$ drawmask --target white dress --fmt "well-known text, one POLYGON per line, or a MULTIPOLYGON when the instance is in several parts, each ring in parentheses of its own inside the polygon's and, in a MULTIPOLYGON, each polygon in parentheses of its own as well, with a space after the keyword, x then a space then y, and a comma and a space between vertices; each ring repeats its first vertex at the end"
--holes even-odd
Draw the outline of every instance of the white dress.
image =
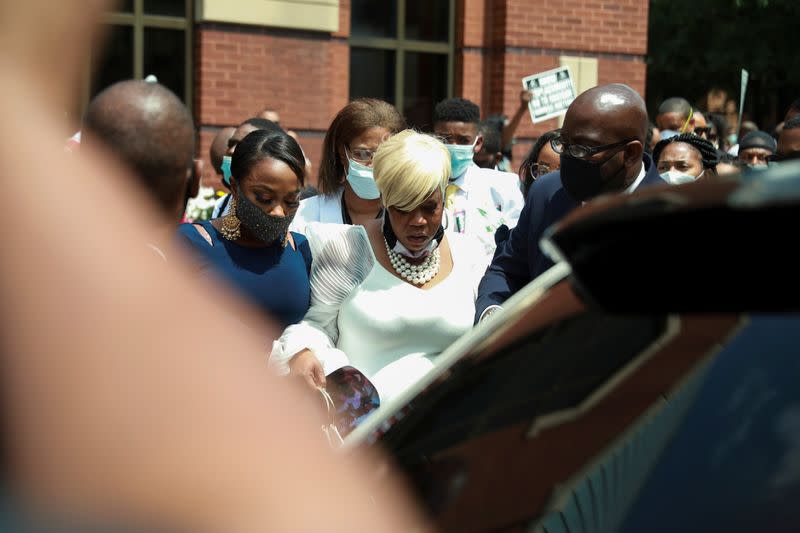
POLYGON ((375 385, 383 403, 409 387, 432 368, 438 355, 472 327, 477 286, 487 265, 479 260, 484 255, 479 245, 460 235, 448 235, 453 262, 452 272, 431 289, 423 290, 402 281, 384 268, 375 258, 365 229, 360 225, 308 224, 306 235, 311 246, 313 260, 311 274, 312 305, 301 324, 289 326, 274 344, 269 363, 283 374, 288 372, 287 360, 304 348, 310 348, 323 364, 326 375, 348 363, 363 372, 375 385))

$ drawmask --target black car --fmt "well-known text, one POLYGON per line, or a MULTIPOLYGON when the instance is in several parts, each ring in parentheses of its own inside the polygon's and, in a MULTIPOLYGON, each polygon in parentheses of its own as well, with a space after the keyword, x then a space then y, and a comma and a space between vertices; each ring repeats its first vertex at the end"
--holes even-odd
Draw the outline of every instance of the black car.
POLYGON ((380 410, 345 439, 346 446, 380 445, 388 450, 441 531, 577 532, 800 531, 800 512, 794 507, 800 495, 800 320, 800 258, 794 249, 800 224, 800 167, 784 166, 735 180, 705 181, 600 199, 581 207, 550 231, 542 246, 558 262, 511 299, 505 307, 444 353, 437 368, 415 387, 380 410))

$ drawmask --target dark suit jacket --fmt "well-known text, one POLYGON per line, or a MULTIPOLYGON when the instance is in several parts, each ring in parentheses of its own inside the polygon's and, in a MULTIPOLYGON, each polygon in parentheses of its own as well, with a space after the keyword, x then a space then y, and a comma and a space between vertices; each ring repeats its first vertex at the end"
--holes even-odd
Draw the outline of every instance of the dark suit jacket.
MULTIPOLYGON (((485 309, 492 305, 500 305, 522 287, 552 266, 553 262, 540 251, 539 242, 545 230, 579 205, 563 190, 559 170, 545 175, 536 180, 530 188, 527 198, 516 227, 510 233, 507 239, 499 243, 492 262, 488 268, 480 284, 476 304, 476 324, 485 309)), ((639 187, 658 185, 667 183, 660 177, 650 156, 645 154, 643 159, 646 175, 639 187)))

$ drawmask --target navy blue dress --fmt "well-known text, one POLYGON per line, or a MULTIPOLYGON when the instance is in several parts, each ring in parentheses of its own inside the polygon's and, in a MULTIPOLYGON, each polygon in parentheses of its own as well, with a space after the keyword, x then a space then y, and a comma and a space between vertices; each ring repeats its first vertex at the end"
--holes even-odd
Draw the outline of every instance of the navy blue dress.
POLYGON ((209 221, 196 222, 206 229, 212 241, 211 246, 191 223, 181 224, 178 230, 180 239, 188 243, 195 250, 203 272, 216 274, 231 283, 243 297, 256 305, 267 315, 277 320, 282 327, 299 322, 308 310, 310 301, 309 273, 311 262, 311 252, 307 239, 300 234, 292 232, 296 250, 289 243, 285 248, 278 245, 256 248, 241 246, 222 237, 209 221))

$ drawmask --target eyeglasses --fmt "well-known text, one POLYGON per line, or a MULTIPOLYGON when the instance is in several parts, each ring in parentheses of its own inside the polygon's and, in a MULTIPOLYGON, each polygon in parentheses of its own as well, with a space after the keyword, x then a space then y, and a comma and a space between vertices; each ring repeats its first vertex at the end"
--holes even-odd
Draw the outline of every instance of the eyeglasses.
POLYGON ((610 144, 593 147, 576 144, 566 144, 561 137, 556 137, 550 141, 551 148, 559 155, 565 153, 570 156, 575 158, 582 159, 586 158, 598 153, 614 148, 622 146, 636 140, 632 138, 610 144))
POLYGON ((753 153, 749 151, 752 149, 748 149, 744 150, 740 150, 737 158, 747 164, 753 164, 766 163, 772 159, 775 154, 760 152, 753 153))
POLYGON ((531 178, 535 180, 538 177, 548 173, 551 171, 550 165, 546 163, 533 163, 529 168, 529 173, 531 178))
POLYGON ((372 162, 376 150, 360 148, 354 149, 347 149, 346 151, 349 157, 358 162, 367 164, 372 162))
POLYGON ((711 134, 711 127, 695 127, 694 131, 695 135, 702 137, 705 136, 707 139, 711 134))

